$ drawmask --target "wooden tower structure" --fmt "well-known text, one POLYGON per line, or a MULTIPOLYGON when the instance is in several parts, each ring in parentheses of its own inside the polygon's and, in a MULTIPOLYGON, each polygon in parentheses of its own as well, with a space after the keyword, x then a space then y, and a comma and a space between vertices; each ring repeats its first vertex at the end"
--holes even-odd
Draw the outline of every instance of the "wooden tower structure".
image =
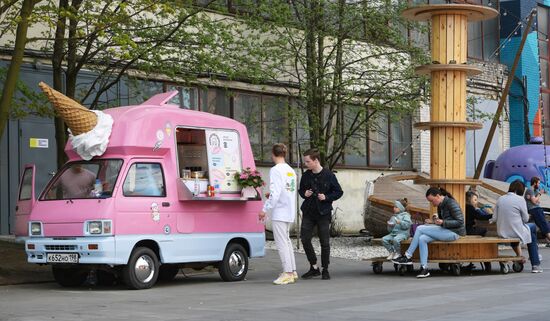
POLYGON ((431 170, 429 179, 416 180, 416 183, 442 187, 452 194, 464 211, 465 207, 465 185, 478 185, 482 181, 466 178, 465 131, 483 128, 481 124, 466 122, 466 82, 468 76, 480 74, 481 70, 467 64, 468 21, 479 21, 494 18, 499 14, 495 9, 477 5, 461 4, 438 4, 412 7, 403 11, 403 16, 408 19, 418 21, 431 20, 431 57, 432 63, 417 68, 416 72, 420 74, 431 75, 431 118, 430 122, 416 123, 415 127, 422 129, 429 129, 431 133, 431 141, 430 162, 431 170))

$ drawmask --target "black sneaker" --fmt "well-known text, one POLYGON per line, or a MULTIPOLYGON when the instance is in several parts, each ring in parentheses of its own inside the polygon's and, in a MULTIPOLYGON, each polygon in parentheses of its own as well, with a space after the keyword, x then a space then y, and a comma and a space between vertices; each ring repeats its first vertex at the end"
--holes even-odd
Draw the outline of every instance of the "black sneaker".
POLYGON ((320 276, 321 274, 319 268, 316 269, 311 266, 309 271, 302 275, 301 278, 304 279, 309 279, 313 277, 320 276))
POLYGON ((420 278, 426 278, 430 276, 430 274, 427 268, 422 267, 420 273, 415 277, 420 278))
POLYGON ((331 278, 327 268, 324 268, 322 272, 322 279, 325 280, 330 280, 331 278))
POLYGON ((413 263, 411 258, 409 258, 405 255, 404 255, 400 257, 392 260, 393 263, 401 265, 412 265, 413 263))

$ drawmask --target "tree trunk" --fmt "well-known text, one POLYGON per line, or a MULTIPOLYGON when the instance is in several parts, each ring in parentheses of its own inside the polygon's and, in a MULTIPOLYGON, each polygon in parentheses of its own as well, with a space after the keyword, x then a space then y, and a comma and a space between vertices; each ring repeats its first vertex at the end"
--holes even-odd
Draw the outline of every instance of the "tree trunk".
POLYGON ((29 25, 29 19, 34 7, 40 0, 24 0, 21 11, 20 17, 21 19, 18 24, 16 32, 16 37, 14 49, 2 92, 2 96, 0 99, 0 138, 2 137, 8 122, 11 103, 16 90, 16 86, 24 54, 27 38, 27 32, 29 25))
MULTIPOLYGON (((53 88, 58 91, 63 92, 63 71, 62 66, 64 54, 65 42, 66 19, 65 16, 59 13, 63 10, 67 10, 68 6, 68 0, 59 0, 59 11, 56 29, 52 59, 53 75, 53 88)), ((67 140, 66 128, 62 119, 58 117, 55 117, 55 133, 57 149, 57 164, 58 170, 66 162, 67 158, 64 150, 67 140)))

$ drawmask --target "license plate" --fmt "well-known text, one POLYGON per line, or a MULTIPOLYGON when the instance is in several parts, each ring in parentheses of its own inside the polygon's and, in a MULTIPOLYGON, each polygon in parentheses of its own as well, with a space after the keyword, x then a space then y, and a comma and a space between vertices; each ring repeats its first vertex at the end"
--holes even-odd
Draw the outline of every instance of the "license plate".
POLYGON ((47 262, 50 263, 78 263, 78 254, 74 253, 48 253, 47 256, 47 262))

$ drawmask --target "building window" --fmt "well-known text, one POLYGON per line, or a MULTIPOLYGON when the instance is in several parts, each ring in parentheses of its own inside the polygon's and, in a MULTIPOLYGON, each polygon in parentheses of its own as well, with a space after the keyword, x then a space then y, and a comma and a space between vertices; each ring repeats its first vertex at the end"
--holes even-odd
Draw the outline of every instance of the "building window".
POLYGON ((253 153, 255 159, 261 160, 261 155, 263 155, 262 142, 262 110, 261 95, 256 94, 236 93, 234 96, 234 118, 242 123, 246 126, 253 153))
POLYGON ((167 85, 166 91, 171 91, 175 90, 179 93, 169 101, 170 104, 174 104, 180 106, 180 108, 185 109, 196 110, 200 110, 199 105, 199 96, 197 88, 177 86, 178 85, 167 85))
POLYGON ((231 96, 233 103, 233 118, 244 124, 247 128, 249 137, 252 147, 254 158, 259 161, 271 162, 271 148, 273 144, 281 142, 288 144, 289 138, 286 112, 288 103, 288 97, 257 94, 253 93, 235 92, 231 96))
POLYGON ((376 167, 387 167, 389 164, 389 144, 388 121, 387 116, 382 117, 378 118, 377 125, 372 126, 369 131, 368 140, 368 145, 369 153, 368 162, 369 166, 376 167))

